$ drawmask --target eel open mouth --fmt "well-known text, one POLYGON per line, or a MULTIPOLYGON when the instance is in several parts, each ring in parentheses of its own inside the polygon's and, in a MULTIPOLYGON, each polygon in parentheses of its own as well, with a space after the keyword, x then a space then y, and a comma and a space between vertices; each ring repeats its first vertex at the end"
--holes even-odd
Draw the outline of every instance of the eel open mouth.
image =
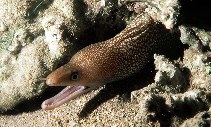
POLYGON ((55 108, 69 101, 70 100, 75 98, 91 90, 92 89, 93 89, 92 87, 82 86, 67 86, 67 87, 63 89, 63 90, 53 97, 48 99, 43 102, 41 106, 42 108, 42 109, 46 110, 50 110, 55 108))

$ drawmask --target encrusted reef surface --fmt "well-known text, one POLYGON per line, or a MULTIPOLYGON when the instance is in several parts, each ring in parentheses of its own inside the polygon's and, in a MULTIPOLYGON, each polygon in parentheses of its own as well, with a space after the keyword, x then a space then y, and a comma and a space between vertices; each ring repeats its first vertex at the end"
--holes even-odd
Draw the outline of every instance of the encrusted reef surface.
POLYGON ((211 46, 211 11, 208 3, 195 0, 151 0, 144 2, 135 2, 132 0, 32 0, 21 1, 9 0, 0 0, 0 52, 1 56, 0 61, 0 113, 0 127, 15 126, 104 126, 144 126, 201 127, 207 127, 211 126, 211 54, 210 50, 211 46), (132 18, 136 13, 147 13, 157 20, 163 23, 167 29, 180 32, 180 39, 183 45, 184 50, 179 50, 169 56, 168 52, 164 55, 155 54, 153 60, 139 73, 125 80, 111 83, 105 86, 81 96, 51 111, 44 111, 40 109, 41 101, 57 93, 56 88, 49 89, 45 84, 44 78, 51 72, 68 61, 72 55, 85 46, 94 43, 111 38, 125 28, 126 24, 130 23, 132 18))

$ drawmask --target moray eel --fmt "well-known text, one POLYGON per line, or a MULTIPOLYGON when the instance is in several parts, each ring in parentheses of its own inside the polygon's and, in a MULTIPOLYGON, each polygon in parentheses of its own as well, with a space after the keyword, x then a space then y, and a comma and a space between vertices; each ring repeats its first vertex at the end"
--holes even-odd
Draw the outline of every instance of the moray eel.
POLYGON ((154 21, 149 15, 145 14, 138 14, 133 20, 126 28, 114 37, 108 40, 90 45, 77 52, 70 60, 67 64, 59 68, 48 75, 46 80, 46 84, 50 86, 68 86, 55 96, 49 99, 45 100, 42 104, 42 109, 47 110, 53 109, 67 102, 68 101, 77 97, 84 93, 89 91, 98 86, 102 85, 125 78, 134 74, 142 69, 153 55, 153 53, 171 41, 169 39, 171 35, 169 31, 162 24, 157 21, 154 21))

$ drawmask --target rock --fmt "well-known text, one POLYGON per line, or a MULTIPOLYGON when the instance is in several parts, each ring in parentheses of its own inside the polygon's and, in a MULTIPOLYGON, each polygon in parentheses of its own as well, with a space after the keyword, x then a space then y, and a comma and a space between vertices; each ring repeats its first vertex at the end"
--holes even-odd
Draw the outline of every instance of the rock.
POLYGON ((177 93, 183 91, 187 88, 188 83, 186 78, 185 77, 185 76, 180 68, 171 62, 166 58, 164 56, 154 55, 155 62, 154 60, 156 70, 158 70, 158 71, 155 76, 155 83, 161 87, 165 87, 165 91, 168 91, 172 93, 177 93), (169 85, 171 86, 168 86, 169 85))
POLYGON ((182 127, 210 127, 211 125, 211 112, 209 111, 203 111, 205 112, 201 112, 197 114, 192 118, 185 120, 182 125, 179 126, 182 127))
POLYGON ((190 85, 193 90, 195 88, 200 89, 204 89, 208 91, 211 91, 211 86, 210 82, 211 80, 210 76, 209 71, 208 71, 210 67, 209 60, 208 56, 207 56, 201 52, 197 51, 195 48, 191 47, 184 52, 183 67, 189 69, 190 73, 191 73, 190 80, 190 85))
POLYGON ((7 27, 5 23, 1 18, 0 21, 0 32, 3 32, 7 30, 7 27))

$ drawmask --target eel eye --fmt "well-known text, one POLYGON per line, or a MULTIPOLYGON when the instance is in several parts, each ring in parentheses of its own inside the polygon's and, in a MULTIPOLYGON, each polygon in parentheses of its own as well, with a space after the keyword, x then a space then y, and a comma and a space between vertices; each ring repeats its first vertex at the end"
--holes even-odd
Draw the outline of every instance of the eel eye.
POLYGON ((79 76, 78 72, 73 72, 71 75, 71 80, 77 80, 79 76))

